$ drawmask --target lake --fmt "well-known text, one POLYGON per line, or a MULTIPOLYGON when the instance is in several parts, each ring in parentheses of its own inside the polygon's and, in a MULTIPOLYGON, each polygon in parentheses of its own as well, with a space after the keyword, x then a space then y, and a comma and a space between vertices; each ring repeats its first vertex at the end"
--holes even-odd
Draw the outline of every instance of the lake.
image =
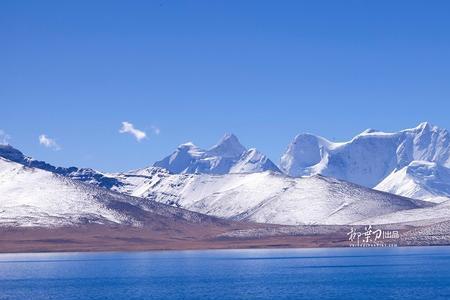
POLYGON ((41 299, 226 299, 344 299, 450 299, 450 247, 413 247, 409 248, 373 248, 233 250, 87 253, 0 254, 0 299, 36 300, 41 299))

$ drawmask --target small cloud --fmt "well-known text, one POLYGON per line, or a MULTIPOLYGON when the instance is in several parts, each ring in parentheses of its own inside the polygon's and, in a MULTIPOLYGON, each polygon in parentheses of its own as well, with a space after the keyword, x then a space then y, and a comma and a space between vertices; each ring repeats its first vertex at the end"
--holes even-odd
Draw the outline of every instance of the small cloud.
POLYGON ((153 132, 155 135, 159 135, 161 132, 160 128, 156 126, 153 126, 151 127, 153 132))
POLYGON ((121 133, 128 133, 134 136, 138 142, 145 138, 147 136, 145 132, 135 128, 133 124, 128 122, 122 122, 122 126, 119 131, 121 133))
POLYGON ((54 139, 50 138, 44 134, 41 134, 39 137, 39 143, 44 146, 48 148, 52 148, 53 150, 57 151, 61 150, 61 148, 56 142, 54 139))
POLYGON ((0 145, 5 145, 9 144, 10 137, 4 130, 0 129, 0 145))

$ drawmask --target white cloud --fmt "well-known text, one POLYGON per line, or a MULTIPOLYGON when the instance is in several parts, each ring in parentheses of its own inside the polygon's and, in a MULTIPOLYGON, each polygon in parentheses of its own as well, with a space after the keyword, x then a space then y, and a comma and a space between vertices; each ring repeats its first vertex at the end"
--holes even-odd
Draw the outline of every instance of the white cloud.
POLYGON ((135 128, 133 124, 128 122, 122 122, 122 126, 119 131, 121 133, 128 133, 132 135, 136 138, 137 141, 141 141, 143 139, 147 136, 145 132, 135 128))
POLYGON ((0 129, 0 145, 5 145, 9 144, 10 137, 4 130, 0 129))
POLYGON ((155 135, 159 135, 161 132, 160 128, 156 126, 152 126, 152 130, 155 135))
POLYGON ((50 138, 44 134, 41 134, 39 137, 39 143, 44 146, 48 148, 51 148, 56 151, 61 150, 61 148, 56 142, 54 139, 50 138))

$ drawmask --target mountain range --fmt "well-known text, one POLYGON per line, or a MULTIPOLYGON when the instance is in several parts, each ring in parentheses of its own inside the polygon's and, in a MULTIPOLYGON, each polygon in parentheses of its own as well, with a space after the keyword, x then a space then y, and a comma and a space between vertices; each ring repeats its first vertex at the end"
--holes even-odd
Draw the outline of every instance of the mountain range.
POLYGON ((199 148, 191 142, 182 144, 171 154, 151 166, 136 170, 117 173, 104 173, 88 168, 72 167, 68 168, 58 167, 31 158, 9 145, 0 145, 0 223, 5 224, 15 224, 19 226, 58 226, 62 224, 97 223, 141 224, 144 211, 154 213, 149 207, 158 207, 158 215, 164 215, 163 211, 168 210, 174 215, 187 215, 186 209, 199 218, 209 215, 230 220, 291 225, 312 224, 358 224, 370 221, 378 223, 391 223, 406 220, 410 222, 450 218, 448 206, 450 202, 450 136, 447 130, 422 122, 418 127, 393 133, 387 133, 371 129, 365 131, 346 142, 332 142, 322 137, 310 134, 298 134, 282 156, 278 166, 257 149, 244 147, 235 135, 227 134, 215 145, 207 150, 199 148))
POLYGON ((213 174, 242 173, 249 173, 260 172, 269 170, 271 171, 280 172, 279 168, 266 156, 254 148, 248 150, 241 144, 236 136, 232 134, 227 134, 215 145, 207 150, 201 149, 190 142, 180 145, 173 153, 161 160, 156 162, 153 166, 163 168, 174 174, 190 173, 213 174))

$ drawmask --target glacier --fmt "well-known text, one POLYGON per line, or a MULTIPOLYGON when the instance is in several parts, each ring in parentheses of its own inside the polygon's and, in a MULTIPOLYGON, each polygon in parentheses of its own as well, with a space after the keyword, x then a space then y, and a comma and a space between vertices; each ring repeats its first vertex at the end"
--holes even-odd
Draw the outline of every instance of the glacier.
MULTIPOLYGON (((395 192, 400 195, 411 196, 407 193, 400 193, 401 189, 383 189, 388 185, 380 183, 393 173, 399 171, 415 161, 424 161, 434 163, 439 166, 446 168, 450 167, 450 133, 446 130, 425 122, 414 128, 392 133, 388 133, 370 129, 359 134, 349 141, 340 143, 332 142, 322 137, 309 134, 298 134, 280 159, 280 170, 291 176, 307 176, 318 174, 347 181, 371 188, 377 187, 381 190, 395 192)), ((391 175, 390 181, 394 180, 391 175)))

